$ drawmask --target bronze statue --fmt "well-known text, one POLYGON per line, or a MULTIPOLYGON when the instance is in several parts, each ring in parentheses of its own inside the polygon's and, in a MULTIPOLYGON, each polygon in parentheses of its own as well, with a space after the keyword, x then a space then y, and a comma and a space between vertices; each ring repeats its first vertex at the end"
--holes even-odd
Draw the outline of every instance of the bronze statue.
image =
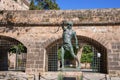
POLYGON ((63 44, 61 48, 62 55, 61 53, 62 61, 62 69, 64 69, 64 55, 66 51, 70 51, 69 52, 72 56, 77 62, 78 65, 77 68, 81 67, 80 66, 80 64, 78 59, 74 52, 72 42, 71 43, 72 38, 74 38, 76 43, 75 44, 77 50, 79 48, 78 44, 77 35, 76 37, 76 32, 72 30, 73 23, 69 21, 70 22, 65 21, 64 20, 62 24, 63 34, 62 36, 63 40, 63 44))

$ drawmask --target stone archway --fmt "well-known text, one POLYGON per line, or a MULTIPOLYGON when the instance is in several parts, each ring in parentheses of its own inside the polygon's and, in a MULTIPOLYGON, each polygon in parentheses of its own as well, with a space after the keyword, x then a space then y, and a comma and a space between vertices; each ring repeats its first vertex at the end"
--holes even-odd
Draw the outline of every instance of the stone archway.
MULTIPOLYGON (((55 40, 46 47, 46 54, 47 52, 46 57, 46 65, 45 63, 46 67, 45 66, 46 70, 47 71, 57 71, 58 69, 58 64, 57 59, 58 61, 57 54, 57 50, 61 47, 62 43, 62 39, 61 38, 56 40, 55 40)), ((97 49, 99 53, 100 52, 101 53, 101 57, 100 70, 101 73, 108 73, 108 69, 107 54, 107 48, 105 47, 99 42, 91 38, 84 36, 78 36, 79 45, 81 43, 86 43, 91 45, 97 49)))
MULTIPOLYGON (((79 44, 81 43, 84 44, 88 44, 92 46, 94 50, 94 53, 101 53, 100 64, 99 68, 100 66, 100 71, 98 72, 104 73, 108 73, 108 67, 107 54, 107 48, 104 46, 102 46, 104 45, 94 39, 83 36, 78 36, 79 44)), ((80 56, 81 58, 81 53, 80 56)), ((97 56, 97 55, 96 54, 96 56, 97 56)))
MULTIPOLYGON (((24 47, 27 54, 27 48, 23 45, 25 44, 23 44, 19 41, 13 38, 6 36, 4 36, 0 35, 0 71, 5 71, 9 70, 8 67, 9 67, 8 62, 9 64, 8 60, 9 62, 8 57, 8 53, 11 47, 16 46, 14 45, 22 44, 24 47)), ((25 63, 26 63, 26 59, 25 58, 25 63)), ((26 65, 26 64, 25 64, 25 65, 26 65)))

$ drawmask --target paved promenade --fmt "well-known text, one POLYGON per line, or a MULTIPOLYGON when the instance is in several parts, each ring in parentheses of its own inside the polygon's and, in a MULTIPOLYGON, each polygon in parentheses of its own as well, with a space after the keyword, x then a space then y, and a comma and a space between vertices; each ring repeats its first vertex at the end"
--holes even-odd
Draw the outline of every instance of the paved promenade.
MULTIPOLYGON (((45 78, 41 78, 39 79, 38 73, 37 75, 32 74, 30 75, 29 75, 23 72, 19 72, 7 71, 0 71, 0 80, 58 80, 57 79, 58 74, 57 73, 56 75, 54 71, 52 74, 48 75, 46 76, 49 76, 45 78), (54 74, 54 75, 55 76, 51 75, 54 74)), ((83 80, 120 80, 120 77, 112 77, 108 75, 99 73, 85 72, 83 72, 83 80)))

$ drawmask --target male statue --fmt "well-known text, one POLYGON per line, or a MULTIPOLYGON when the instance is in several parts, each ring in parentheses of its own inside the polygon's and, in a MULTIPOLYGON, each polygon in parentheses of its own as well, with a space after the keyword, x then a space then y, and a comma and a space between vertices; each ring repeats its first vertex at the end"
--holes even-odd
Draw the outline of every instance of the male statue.
POLYGON ((62 71, 64 68, 64 55, 66 52, 67 50, 77 62, 78 65, 77 68, 81 67, 80 66, 79 61, 77 57, 74 52, 72 42, 72 38, 74 38, 76 43, 75 44, 77 50, 79 48, 78 44, 77 35, 76 37, 76 32, 72 30, 73 23, 69 21, 70 22, 64 21, 63 21, 62 25, 63 33, 62 38, 63 36, 63 44, 61 48, 62 55, 61 53, 62 61, 62 71))

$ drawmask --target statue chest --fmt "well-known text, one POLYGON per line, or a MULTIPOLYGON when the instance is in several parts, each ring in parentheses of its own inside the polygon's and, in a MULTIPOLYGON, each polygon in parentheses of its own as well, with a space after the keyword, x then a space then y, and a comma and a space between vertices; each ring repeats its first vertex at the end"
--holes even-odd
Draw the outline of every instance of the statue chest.
POLYGON ((63 37, 70 38, 70 40, 73 36, 73 32, 71 30, 67 30, 63 32, 63 37))

